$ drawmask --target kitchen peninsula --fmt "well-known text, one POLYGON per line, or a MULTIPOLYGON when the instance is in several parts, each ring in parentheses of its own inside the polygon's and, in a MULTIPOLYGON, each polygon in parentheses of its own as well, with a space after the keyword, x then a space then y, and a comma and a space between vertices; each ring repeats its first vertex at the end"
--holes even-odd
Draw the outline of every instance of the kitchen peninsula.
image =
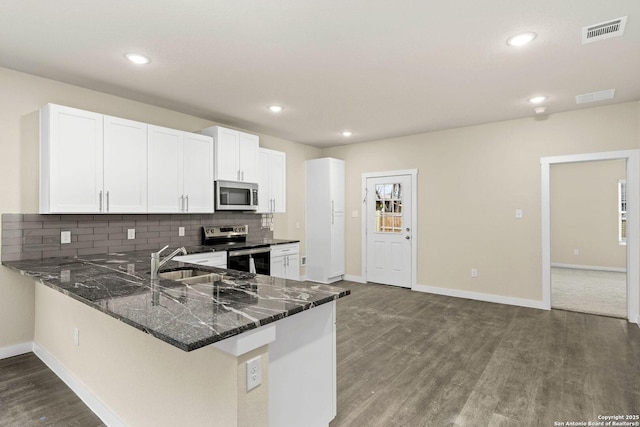
POLYGON ((34 351, 62 377, 67 376, 88 391, 89 397, 84 399, 108 425, 174 425, 178 424, 224 426, 257 425, 293 425, 304 420, 305 425, 326 426, 335 414, 335 301, 351 292, 342 288, 221 269, 168 262, 162 271, 196 268, 214 278, 209 282, 184 282, 163 278, 151 281, 148 251, 102 255, 4 262, 6 266, 36 280, 36 326, 34 351), (262 385, 247 392, 245 362, 257 359, 262 369, 262 385))

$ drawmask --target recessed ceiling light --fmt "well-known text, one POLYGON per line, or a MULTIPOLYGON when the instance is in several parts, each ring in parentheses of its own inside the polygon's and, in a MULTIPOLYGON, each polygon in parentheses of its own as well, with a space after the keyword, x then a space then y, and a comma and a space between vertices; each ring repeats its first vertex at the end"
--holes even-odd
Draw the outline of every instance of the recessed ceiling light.
POLYGON ((538 104, 541 103, 547 99, 547 97, 545 96, 537 96, 529 99, 529 102, 534 104, 538 104))
POLYGON ((528 33, 523 33, 515 35, 511 37, 507 40, 507 44, 511 46, 522 46, 530 42, 536 38, 536 33, 530 32, 526 32, 528 33))
POLYGON ((270 111, 274 113, 278 113, 283 111, 283 107, 278 105, 272 105, 268 107, 270 111))
POLYGON ((346 130, 341 133, 343 137, 348 137, 352 136, 352 132, 347 130, 346 130))
POLYGON ((150 59, 147 57, 143 55, 134 53, 130 53, 125 55, 126 58, 131 62, 135 64, 142 65, 150 63, 150 59))

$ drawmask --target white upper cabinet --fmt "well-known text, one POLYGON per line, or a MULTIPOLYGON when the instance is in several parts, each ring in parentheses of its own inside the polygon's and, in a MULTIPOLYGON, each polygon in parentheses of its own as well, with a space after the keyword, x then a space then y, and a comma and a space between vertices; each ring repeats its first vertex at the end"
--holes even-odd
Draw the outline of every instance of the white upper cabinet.
POLYGON ((213 182, 212 178, 213 142, 212 138, 202 135, 188 133, 172 129, 149 125, 148 188, 148 212, 168 213, 213 213, 213 182))
POLYGON ((104 116, 104 203, 103 212, 118 213, 134 213, 147 211, 147 124, 110 116, 104 116))
POLYGON ((218 126, 203 129, 200 133, 213 137, 214 141, 214 180, 220 180, 233 181, 258 182, 258 160, 259 138, 257 135, 253 135, 218 126))
POLYGON ((97 213, 102 211, 104 202, 103 181, 103 115, 53 104, 48 104, 40 110, 40 130, 41 134, 40 145, 40 213, 97 213))
POLYGON ((209 213, 213 212, 213 157, 213 141, 211 137, 205 135, 190 133, 184 133, 183 146, 183 192, 185 196, 185 202, 184 211, 191 213, 209 213))
POLYGON ((238 159, 239 157, 240 180, 246 182, 257 183, 259 178, 259 136, 241 132, 239 132, 240 141, 238 159))
POLYGON ((282 213, 286 212, 286 154, 283 152, 261 148, 259 150, 259 200, 258 213, 282 213))
POLYGON ((148 130, 148 212, 173 213, 182 212, 184 208, 183 183, 183 155, 182 146, 183 132, 176 130, 157 126, 149 125, 148 130))

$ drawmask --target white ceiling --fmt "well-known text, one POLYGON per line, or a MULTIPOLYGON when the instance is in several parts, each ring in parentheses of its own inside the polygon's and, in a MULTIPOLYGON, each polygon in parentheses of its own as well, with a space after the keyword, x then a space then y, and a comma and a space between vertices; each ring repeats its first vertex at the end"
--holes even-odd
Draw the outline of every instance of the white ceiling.
POLYGON ((327 146, 392 137, 535 115, 527 99, 538 94, 547 95, 548 113, 640 99, 640 0, 492 0, 488 1, 372 0, 54 0, 0 0, 0 66, 106 92, 235 126, 317 146, 327 146), (581 45, 581 27, 628 15, 625 36, 585 45, 581 45), (617 89, 614 100, 576 106, 575 95, 608 89, 617 89), (507 37, 526 30, 538 33, 536 41, 517 49, 506 45, 507 37), (150 65, 136 66, 123 59, 127 52, 143 53, 153 59, 150 65), (269 104, 283 105, 285 110, 277 116, 266 109, 269 104), (354 136, 345 139, 339 133, 348 128, 354 136))

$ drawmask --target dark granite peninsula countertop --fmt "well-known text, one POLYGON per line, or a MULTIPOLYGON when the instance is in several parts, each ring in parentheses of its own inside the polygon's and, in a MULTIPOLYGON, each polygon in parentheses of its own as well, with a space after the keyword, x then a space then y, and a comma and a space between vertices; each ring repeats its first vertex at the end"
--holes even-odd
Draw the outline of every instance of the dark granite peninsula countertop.
MULTIPOLYGON (((167 279, 150 280, 150 252, 131 252, 114 254, 34 260, 2 262, 6 266, 128 324, 152 335, 185 351, 191 351, 348 295, 350 291, 342 288, 308 282, 301 282, 231 270, 185 264, 198 269, 220 274, 222 279, 216 282, 187 284, 167 279)), ((160 270, 165 271, 178 268, 182 263, 171 261, 160 270)))

